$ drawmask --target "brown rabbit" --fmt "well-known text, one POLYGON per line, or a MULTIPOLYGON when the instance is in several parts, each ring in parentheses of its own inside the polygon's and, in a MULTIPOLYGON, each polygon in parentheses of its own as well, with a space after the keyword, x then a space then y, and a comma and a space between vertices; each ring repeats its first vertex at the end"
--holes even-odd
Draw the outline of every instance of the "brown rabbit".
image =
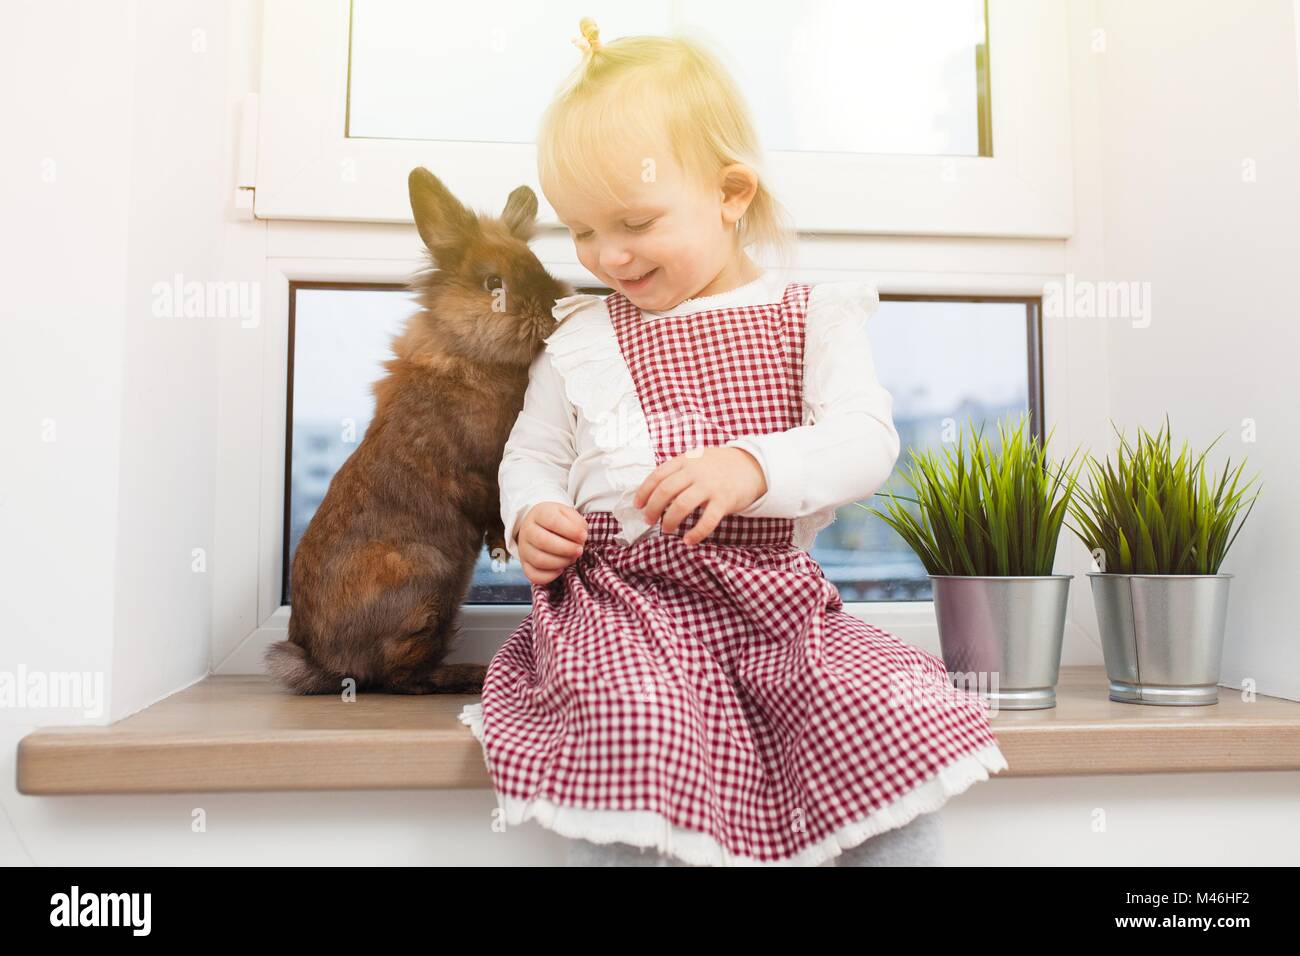
POLYGON ((410 282, 421 307, 395 339, 387 376, 374 384, 375 413, 362 442, 338 471, 298 544, 291 570, 291 612, 287 639, 274 643, 264 659, 273 678, 302 694, 341 692, 344 678, 355 678, 356 689, 398 693, 469 693, 481 690, 485 664, 441 664, 457 638, 459 612, 484 542, 506 560, 497 475, 506 441, 523 404, 529 367, 555 326, 553 305, 573 290, 547 272, 529 248, 538 206, 533 190, 521 185, 511 193, 500 219, 470 212, 425 168, 415 168, 407 181, 415 222, 433 263, 410 282))

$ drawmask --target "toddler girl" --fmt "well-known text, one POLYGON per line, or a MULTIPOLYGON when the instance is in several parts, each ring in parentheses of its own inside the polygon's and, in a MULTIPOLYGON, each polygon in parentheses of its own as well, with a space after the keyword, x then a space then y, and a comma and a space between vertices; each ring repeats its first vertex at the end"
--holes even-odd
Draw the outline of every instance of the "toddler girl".
POLYGON ((532 820, 573 840, 569 862, 590 865, 869 865, 938 863, 940 808, 950 797, 1006 767, 981 698, 952 687, 941 660, 849 614, 807 548, 841 505, 871 496, 887 479, 900 452, 890 395, 876 380, 864 323, 880 299, 866 283, 786 283, 753 262, 745 248, 758 242, 788 257, 790 232, 760 170, 759 150, 745 103, 716 59, 694 41, 633 36, 602 46, 591 19, 583 19, 583 64, 547 110, 539 135, 539 180, 586 269, 616 291, 608 296, 573 295, 555 303, 557 325, 530 371, 524 406, 507 443, 499 475, 508 553, 518 558, 532 586, 532 610, 490 662, 481 700, 460 714, 480 742, 507 824, 532 820))

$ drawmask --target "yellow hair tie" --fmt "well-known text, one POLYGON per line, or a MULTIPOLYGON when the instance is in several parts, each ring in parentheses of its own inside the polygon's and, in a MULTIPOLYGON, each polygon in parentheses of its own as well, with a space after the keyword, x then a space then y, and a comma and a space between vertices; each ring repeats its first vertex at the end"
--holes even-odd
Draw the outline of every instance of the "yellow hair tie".
POLYGON ((585 53, 590 54, 601 48, 601 43, 599 39, 599 31, 594 19, 585 16, 580 22, 581 36, 571 38, 573 44, 585 53))

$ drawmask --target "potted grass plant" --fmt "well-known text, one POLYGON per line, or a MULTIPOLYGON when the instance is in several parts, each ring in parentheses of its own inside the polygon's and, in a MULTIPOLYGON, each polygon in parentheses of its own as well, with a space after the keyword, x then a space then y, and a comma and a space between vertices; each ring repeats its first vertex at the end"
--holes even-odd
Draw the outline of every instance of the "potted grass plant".
POLYGON ((1141 429, 1134 448, 1122 436, 1115 466, 1089 458, 1089 488, 1081 490, 1070 510, 1081 527, 1071 529, 1092 553, 1097 570, 1089 572, 1112 700, 1155 705, 1204 705, 1216 703, 1231 575, 1219 569, 1263 487, 1255 491, 1235 531, 1231 530, 1254 478, 1238 489, 1243 462, 1229 478, 1229 462, 1215 482, 1207 479, 1205 456, 1218 439, 1193 460, 1185 441, 1177 459, 1173 459, 1167 416, 1165 426, 1154 436, 1141 429))
POLYGON ((921 560, 931 581, 943 660, 957 682, 977 677, 980 695, 998 708, 1022 710, 1054 708, 1071 574, 1052 574, 1060 530, 1082 465, 1073 465, 1078 452, 1061 468, 1049 467, 1045 443, 1029 432, 1024 414, 1013 430, 998 422, 999 446, 996 451, 967 418, 971 447, 965 448, 965 430, 942 451, 909 449, 910 463, 900 474, 916 496, 885 494, 890 499, 887 511, 860 505, 889 524, 921 560))

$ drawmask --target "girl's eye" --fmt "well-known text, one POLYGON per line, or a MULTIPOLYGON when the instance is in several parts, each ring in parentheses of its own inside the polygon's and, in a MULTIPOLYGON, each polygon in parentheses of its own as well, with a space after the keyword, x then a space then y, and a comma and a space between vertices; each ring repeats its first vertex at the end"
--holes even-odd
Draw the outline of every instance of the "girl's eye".
POLYGON ((483 283, 483 288, 487 291, 492 292, 503 287, 504 283, 500 276, 493 274, 484 278, 483 283))
MULTIPOLYGON (((644 223, 636 224, 626 223, 626 227, 629 231, 636 232, 640 232, 645 231, 653 225, 657 220, 653 219, 644 223)), ((584 241, 592 236, 592 232, 575 233, 572 237, 576 240, 584 241)))

